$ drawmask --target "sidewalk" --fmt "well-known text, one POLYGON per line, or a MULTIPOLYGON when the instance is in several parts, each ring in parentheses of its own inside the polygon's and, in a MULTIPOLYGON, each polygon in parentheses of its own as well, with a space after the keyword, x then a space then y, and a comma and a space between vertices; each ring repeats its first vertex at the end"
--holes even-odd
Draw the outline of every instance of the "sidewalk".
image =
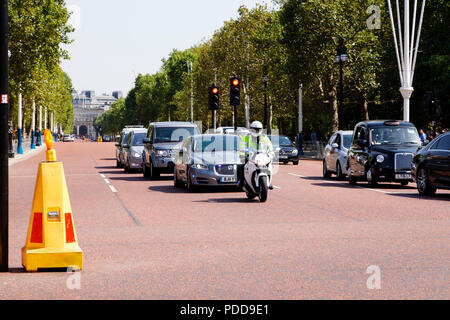
POLYGON ((17 164, 42 152, 45 150, 46 150, 46 148, 45 144, 38 147, 36 145, 36 149, 32 150, 30 149, 24 150, 24 152, 23 154, 19 154, 15 153, 15 157, 13 158, 9 158, 9 161, 8 166, 11 167, 17 164))

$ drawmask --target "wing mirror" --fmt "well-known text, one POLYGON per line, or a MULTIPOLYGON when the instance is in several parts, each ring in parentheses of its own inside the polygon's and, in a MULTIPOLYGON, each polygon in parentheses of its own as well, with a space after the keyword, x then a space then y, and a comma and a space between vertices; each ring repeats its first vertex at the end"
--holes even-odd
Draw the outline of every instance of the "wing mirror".
POLYGON ((367 141, 365 140, 357 139, 356 142, 357 145, 361 147, 363 147, 367 146, 367 141))

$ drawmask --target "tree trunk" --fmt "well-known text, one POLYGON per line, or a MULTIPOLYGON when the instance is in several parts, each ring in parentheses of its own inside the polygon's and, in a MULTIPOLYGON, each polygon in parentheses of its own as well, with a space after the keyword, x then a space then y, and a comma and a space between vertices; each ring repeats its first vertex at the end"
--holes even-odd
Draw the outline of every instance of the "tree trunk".
POLYGON ((330 124, 331 132, 333 133, 338 131, 339 129, 339 123, 338 108, 337 93, 337 89, 335 85, 333 85, 329 93, 330 116, 331 121, 330 124))
POLYGON ((368 102, 366 97, 367 96, 363 94, 362 97, 362 106, 361 104, 362 110, 362 116, 365 121, 368 121, 369 119, 368 106, 368 102))

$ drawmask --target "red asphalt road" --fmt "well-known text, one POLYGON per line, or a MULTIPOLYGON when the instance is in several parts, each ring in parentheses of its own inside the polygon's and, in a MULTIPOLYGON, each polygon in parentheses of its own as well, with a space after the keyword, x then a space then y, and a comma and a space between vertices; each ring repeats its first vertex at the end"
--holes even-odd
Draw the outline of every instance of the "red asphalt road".
POLYGON ((405 188, 398 185, 386 184, 371 190, 362 183, 355 187, 345 182, 321 179, 321 163, 316 161, 301 161, 299 166, 280 166, 274 180, 275 190, 270 192, 268 202, 247 201, 244 193, 220 190, 205 190, 191 195, 182 189, 173 189, 171 176, 163 176, 161 181, 144 180, 141 173, 127 174, 115 167, 115 146, 110 143, 76 143, 57 143, 55 147, 59 161, 63 161, 79 243, 84 252, 84 270, 80 273, 81 288, 72 290, 65 285, 70 274, 63 272, 25 273, 21 265, 21 248, 25 243, 38 164, 45 156, 43 152, 10 168, 10 273, 0 274, 0 299, 448 299, 450 295, 449 267, 450 263, 450 192, 440 190, 435 198, 421 198, 412 184, 405 188), (367 289, 367 267, 379 266, 381 273, 381 290, 367 289))

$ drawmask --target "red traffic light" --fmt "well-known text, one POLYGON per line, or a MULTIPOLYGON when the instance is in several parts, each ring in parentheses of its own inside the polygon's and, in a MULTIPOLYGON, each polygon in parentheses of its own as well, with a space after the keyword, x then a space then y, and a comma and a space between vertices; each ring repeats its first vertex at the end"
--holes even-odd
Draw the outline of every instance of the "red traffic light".
POLYGON ((240 82, 238 79, 234 79, 232 82, 233 85, 235 86, 239 86, 240 82))
POLYGON ((219 91, 217 87, 213 87, 215 88, 212 88, 212 93, 214 94, 218 94, 219 91))

